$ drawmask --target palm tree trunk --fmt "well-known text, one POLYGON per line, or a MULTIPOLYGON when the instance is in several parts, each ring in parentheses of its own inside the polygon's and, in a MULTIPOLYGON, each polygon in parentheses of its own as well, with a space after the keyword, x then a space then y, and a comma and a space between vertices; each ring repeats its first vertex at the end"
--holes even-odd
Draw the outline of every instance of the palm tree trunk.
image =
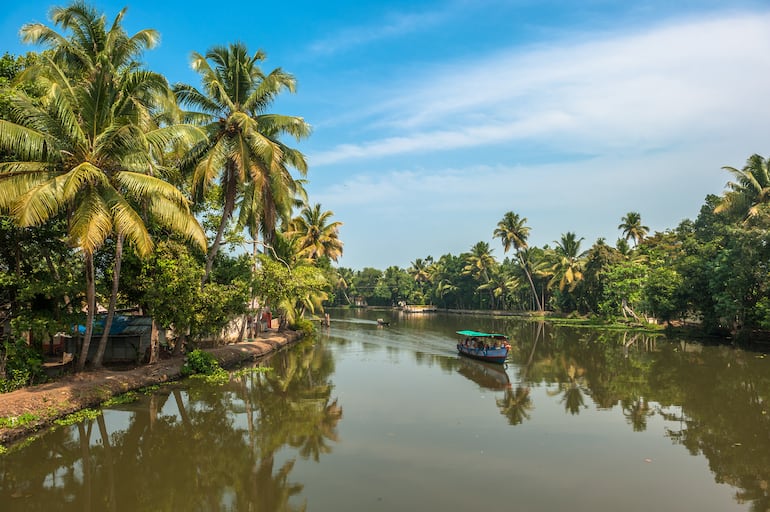
POLYGON ((93 253, 86 251, 84 254, 84 263, 86 278, 87 317, 86 322, 85 333, 83 339, 80 356, 77 363, 77 371, 82 371, 85 366, 91 340, 96 306, 95 293, 95 278, 93 257, 93 253))
MULTIPOLYGON (((207 282, 213 266, 213 262, 218 251, 227 224, 234 209, 236 193, 236 187, 234 179, 228 179, 225 192, 225 203, 223 209, 221 221, 214 241, 208 253, 206 263, 205 272, 202 280, 201 287, 207 282)), ((226 172, 231 175, 235 174, 235 170, 232 162, 228 162, 226 172)))
POLYGON ((543 312, 543 308, 540 300, 539 300, 537 292, 530 273, 525 262, 519 252, 519 258, 521 262, 523 268, 530 284, 533 295, 539 312, 543 312))
POLYGON ((113 272, 113 280, 111 293, 103 331, 93 363, 94 367, 99 368, 102 366, 104 354, 106 350, 107 345, 116 307, 116 303, 119 286, 124 238, 123 235, 118 235, 116 242, 115 256, 115 260, 113 272))

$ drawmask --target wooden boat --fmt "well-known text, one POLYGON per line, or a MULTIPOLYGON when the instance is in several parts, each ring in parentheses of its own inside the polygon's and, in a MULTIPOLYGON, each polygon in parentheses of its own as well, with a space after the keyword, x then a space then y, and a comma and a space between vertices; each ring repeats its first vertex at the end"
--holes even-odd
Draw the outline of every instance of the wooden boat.
POLYGON ((508 337, 502 334, 480 332, 469 330, 456 331, 464 339, 457 343, 457 349, 459 354, 464 356, 483 361, 501 364, 505 362, 510 348, 508 337))

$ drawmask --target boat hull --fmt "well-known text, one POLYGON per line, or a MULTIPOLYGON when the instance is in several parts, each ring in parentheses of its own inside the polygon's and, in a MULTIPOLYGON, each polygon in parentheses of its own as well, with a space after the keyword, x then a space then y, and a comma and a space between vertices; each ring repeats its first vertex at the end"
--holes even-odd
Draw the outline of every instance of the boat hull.
POLYGON ((482 361, 499 364, 505 363, 509 349, 508 347, 494 348, 480 348, 470 347, 460 343, 457 343, 457 349, 459 354, 470 358, 482 361))

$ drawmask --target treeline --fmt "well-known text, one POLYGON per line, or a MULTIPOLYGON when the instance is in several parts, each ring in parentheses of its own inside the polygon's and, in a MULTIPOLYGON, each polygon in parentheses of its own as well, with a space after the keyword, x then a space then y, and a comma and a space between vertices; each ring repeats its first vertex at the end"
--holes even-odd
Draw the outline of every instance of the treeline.
MULTIPOLYGON (((267 304, 283 322, 298 322, 305 312, 320 306, 335 277, 330 264, 342 254, 338 223, 331 220, 333 213, 309 201, 304 186, 308 168, 304 155, 285 141, 305 139, 312 130, 302 117, 273 113, 269 110, 280 94, 295 92, 295 78, 281 69, 262 70, 263 51, 251 52, 241 43, 214 47, 203 54, 192 53, 192 67, 199 73, 200 85, 170 84, 163 75, 143 67, 142 54, 156 45, 160 35, 150 28, 129 35, 123 28, 125 9, 111 19, 81 1, 50 10, 51 27, 36 22, 21 27, 22 41, 45 46, 44 52, 0 58, 0 381, 6 389, 31 381, 44 346, 56 332, 72 333, 76 325, 85 326, 82 348, 76 356, 78 369, 84 368, 92 338, 99 338, 92 366, 100 367, 115 311, 132 307, 153 318, 153 327, 173 327, 177 352, 185 342, 217 336, 232 320, 267 304), (97 312, 106 312, 98 324, 94 320, 97 312), (100 324, 102 333, 95 336, 94 326, 100 324)), ((153 336, 150 363, 158 358, 157 336, 153 336)))
POLYGON ((575 233, 567 232, 551 245, 540 247, 529 246, 527 220, 512 212, 506 213, 496 227, 490 227, 490 233, 500 244, 504 256, 502 261, 493 255, 495 249, 486 242, 479 242, 461 255, 446 254, 436 259, 430 256, 414 260, 409 268, 389 267, 383 271, 371 268, 361 270, 341 269, 335 297, 337 303, 380 305, 411 304, 432 304, 442 308, 537 311, 597 316, 612 321, 675 323, 690 322, 699 324, 706 333, 749 339, 759 337, 770 328, 770 176, 768 172, 768 159, 753 154, 742 169, 724 167, 732 176, 723 194, 707 196, 696 220, 684 220, 674 229, 650 234, 638 212, 630 212, 620 220, 618 227, 620 237, 613 246, 601 238, 588 248, 575 233))

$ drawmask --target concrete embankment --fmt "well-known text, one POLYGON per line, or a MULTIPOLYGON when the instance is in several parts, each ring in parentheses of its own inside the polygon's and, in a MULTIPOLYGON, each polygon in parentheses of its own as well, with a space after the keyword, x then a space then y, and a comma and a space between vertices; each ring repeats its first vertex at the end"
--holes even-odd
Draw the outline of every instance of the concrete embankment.
MULTIPOLYGON (((181 378, 181 369, 185 360, 183 356, 163 360, 156 364, 121 370, 102 369, 64 376, 58 380, 0 395, 0 445, 28 436, 52 424, 56 420, 83 409, 96 406, 115 395, 181 378)), ((277 332, 268 331, 251 341, 226 345, 206 350, 212 354, 224 368, 229 368, 251 361, 255 361, 301 339, 302 334, 294 331, 277 332)))

